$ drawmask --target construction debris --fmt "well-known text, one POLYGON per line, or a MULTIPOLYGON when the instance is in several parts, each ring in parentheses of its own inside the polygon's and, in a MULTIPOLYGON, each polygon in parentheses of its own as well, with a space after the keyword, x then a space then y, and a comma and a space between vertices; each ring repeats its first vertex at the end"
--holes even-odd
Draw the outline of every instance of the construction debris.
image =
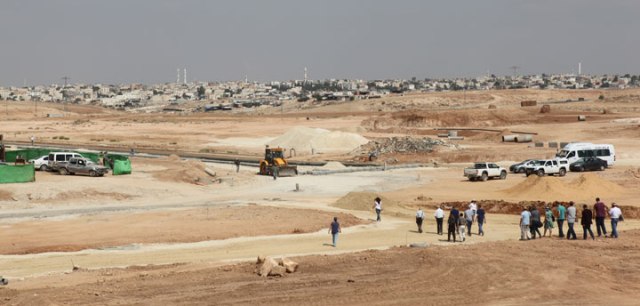
POLYGON ((294 273, 298 267, 298 263, 289 259, 284 257, 277 261, 270 257, 258 256, 256 264, 256 273, 260 276, 264 277, 271 276, 277 276, 281 277, 288 273, 294 273))
POLYGON ((402 137, 393 137, 391 138, 385 138, 371 141, 361 146, 357 151, 364 152, 376 152, 376 155, 394 153, 406 153, 404 152, 413 153, 424 152, 428 153, 433 151, 436 146, 454 146, 441 140, 426 137, 422 138, 402 137))

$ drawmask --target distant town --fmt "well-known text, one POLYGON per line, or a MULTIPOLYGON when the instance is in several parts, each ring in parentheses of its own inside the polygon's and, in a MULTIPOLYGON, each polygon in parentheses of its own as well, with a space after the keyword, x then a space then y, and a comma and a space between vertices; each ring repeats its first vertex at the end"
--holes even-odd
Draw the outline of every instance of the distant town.
POLYGON ((247 80, 220 82, 188 82, 178 74, 177 82, 151 85, 137 84, 117 85, 95 84, 75 84, 42 86, 0 87, 0 100, 19 101, 34 101, 98 105, 118 109, 128 109, 153 108, 170 105, 177 107, 194 101, 201 105, 196 110, 205 111, 218 111, 265 106, 280 106, 285 101, 311 102, 332 101, 349 101, 380 98, 386 95, 422 92, 436 92, 469 90, 544 89, 571 89, 580 90, 613 88, 622 89, 640 86, 640 75, 610 75, 596 76, 569 74, 550 75, 502 76, 489 75, 475 78, 433 79, 381 80, 351 80, 341 79, 274 81, 268 82, 251 82, 247 80))

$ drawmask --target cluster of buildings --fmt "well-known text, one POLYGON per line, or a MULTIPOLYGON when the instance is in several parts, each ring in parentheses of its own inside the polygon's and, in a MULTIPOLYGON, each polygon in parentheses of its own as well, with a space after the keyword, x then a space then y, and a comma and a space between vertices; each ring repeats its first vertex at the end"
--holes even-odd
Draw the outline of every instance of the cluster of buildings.
POLYGON ((309 101, 345 101, 376 98, 389 94, 400 94, 410 92, 423 92, 469 90, 512 89, 528 88, 535 89, 583 89, 616 88, 621 89, 640 86, 640 75, 613 75, 595 76, 568 74, 564 75, 543 75, 537 75, 500 77, 491 75, 474 78, 436 79, 382 80, 341 80, 335 79, 317 80, 274 81, 265 83, 242 81, 182 83, 178 82, 152 85, 134 84, 120 85, 84 84, 14 87, 0 87, 0 100, 62 102, 84 104, 92 104, 121 109, 168 105, 178 105, 192 101, 200 101, 204 111, 217 110, 228 110, 241 107, 247 108, 265 105, 280 106, 284 100, 309 101))

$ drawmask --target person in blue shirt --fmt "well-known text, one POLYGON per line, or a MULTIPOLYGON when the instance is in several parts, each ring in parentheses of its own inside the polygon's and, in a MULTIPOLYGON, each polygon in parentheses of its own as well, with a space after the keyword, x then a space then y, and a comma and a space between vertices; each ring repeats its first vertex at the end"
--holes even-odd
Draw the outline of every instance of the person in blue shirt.
POLYGON ((330 226, 329 233, 332 234, 332 239, 333 247, 336 247, 337 244, 338 234, 341 233, 341 228, 339 223, 337 217, 334 217, 333 221, 330 226))
POLYGON ((478 235, 484 236, 483 224, 486 223, 485 211, 481 204, 478 204, 478 208, 476 212, 477 216, 478 230, 478 235))

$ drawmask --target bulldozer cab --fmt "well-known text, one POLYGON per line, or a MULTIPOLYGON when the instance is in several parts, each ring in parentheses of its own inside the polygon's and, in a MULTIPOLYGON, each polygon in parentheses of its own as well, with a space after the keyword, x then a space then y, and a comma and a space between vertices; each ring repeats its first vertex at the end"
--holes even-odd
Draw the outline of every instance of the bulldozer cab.
POLYGON ((269 164, 273 164, 274 159, 284 159, 284 149, 282 148, 268 148, 268 146, 265 150, 265 160, 269 162, 269 164))

